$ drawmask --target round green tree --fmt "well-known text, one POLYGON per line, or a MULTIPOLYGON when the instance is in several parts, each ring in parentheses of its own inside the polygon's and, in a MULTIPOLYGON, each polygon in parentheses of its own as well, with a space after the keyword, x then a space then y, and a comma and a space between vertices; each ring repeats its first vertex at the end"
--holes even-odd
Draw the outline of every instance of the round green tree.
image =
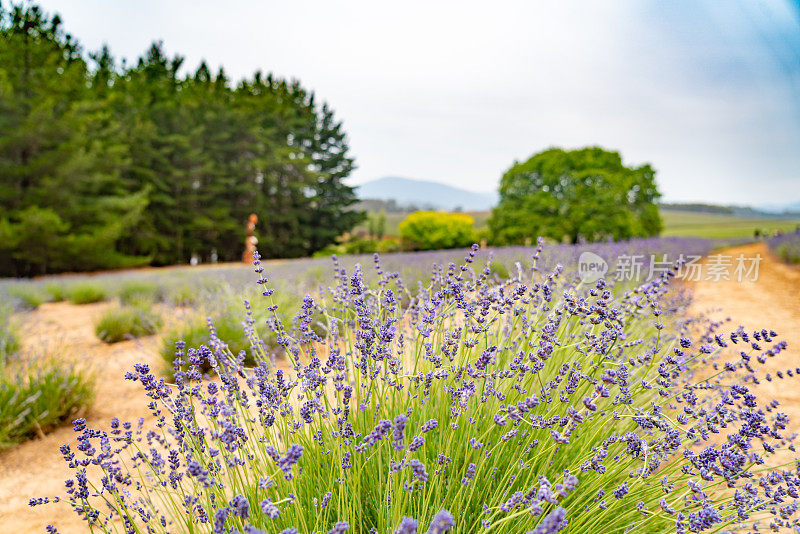
POLYGON ((662 222, 655 202, 660 196, 655 181, 655 170, 648 164, 637 167, 625 166, 619 153, 596 147, 590 147, 570 151, 554 148, 539 153, 524 162, 514 164, 502 177, 499 191, 500 199, 488 223, 493 241, 497 244, 523 243, 526 238, 548 237, 558 241, 567 240, 574 243, 580 240, 593 241, 612 239, 616 240, 657 235, 662 230, 662 222))

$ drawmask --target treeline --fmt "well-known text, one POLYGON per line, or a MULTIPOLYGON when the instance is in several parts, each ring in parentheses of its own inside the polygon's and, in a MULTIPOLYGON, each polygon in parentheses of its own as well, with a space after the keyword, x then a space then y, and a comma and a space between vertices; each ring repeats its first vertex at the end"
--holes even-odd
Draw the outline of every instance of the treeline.
POLYGON ((345 134, 331 109, 298 83, 259 73, 234 85, 222 69, 214 72, 204 63, 186 75, 181 56, 168 57, 157 42, 133 65, 117 64, 107 48, 86 56, 77 41, 63 31, 59 16, 48 16, 35 6, 0 7, 0 275, 25 276, 67 270, 87 270, 151 264, 160 265, 186 262, 193 254, 206 259, 214 252, 221 261, 241 259, 247 216, 255 212, 260 219, 257 229, 260 250, 265 257, 293 257, 313 254, 363 219, 362 213, 347 208, 356 201, 354 191, 341 181, 354 169, 345 134))

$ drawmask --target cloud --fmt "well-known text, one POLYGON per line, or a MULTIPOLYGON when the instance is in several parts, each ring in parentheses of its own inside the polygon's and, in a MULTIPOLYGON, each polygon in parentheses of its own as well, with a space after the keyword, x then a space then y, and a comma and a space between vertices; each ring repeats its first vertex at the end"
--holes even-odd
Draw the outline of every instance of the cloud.
POLYGON ((800 25, 797 11, 787 1, 711 3, 616 2, 609 6, 590 2, 407 2, 391 4, 379 2, 162 2, 112 3, 101 0, 44 1, 44 8, 62 12, 66 28, 92 50, 107 42, 115 54, 133 61, 153 40, 163 39, 168 50, 185 55, 190 69, 204 59, 238 79, 258 69, 297 78, 331 104, 344 121, 359 168, 352 177, 354 184, 389 174, 430 179, 483 191, 493 188, 503 171, 514 161, 552 145, 572 147, 593 144, 619 149, 629 163, 651 162, 659 171, 658 179, 666 199, 750 203, 800 199, 800 25))

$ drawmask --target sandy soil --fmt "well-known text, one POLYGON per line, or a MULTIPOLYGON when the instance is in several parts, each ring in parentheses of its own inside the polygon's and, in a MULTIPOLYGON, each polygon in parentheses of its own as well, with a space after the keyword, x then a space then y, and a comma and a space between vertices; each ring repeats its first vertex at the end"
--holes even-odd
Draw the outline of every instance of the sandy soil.
MULTIPOLYGON (((104 303, 75 306, 65 303, 49 303, 26 316, 23 333, 24 350, 60 355, 90 368, 96 377, 96 401, 87 418, 90 427, 106 428, 114 415, 124 420, 135 420, 145 411, 146 399, 141 393, 139 384, 124 380, 124 374, 137 362, 145 362, 155 366, 159 363, 157 337, 151 337, 109 345, 99 341, 94 332, 94 321, 110 304, 104 303)), ((57 449, 63 443, 74 443, 72 427, 64 427, 50 433, 44 439, 27 442, 0 455, 0 532, 42 532, 47 524, 54 522, 63 533, 82 532, 82 523, 66 504, 51 505, 29 508, 28 501, 32 496, 52 496, 63 494, 63 481, 71 476, 57 449)))
MULTIPOLYGON (((772 343, 760 343, 763 350, 781 340, 787 341, 788 349, 761 365, 754 361, 754 368, 759 371, 760 377, 769 372, 773 378, 771 382, 764 380, 755 389, 759 401, 777 400, 780 404, 777 410, 786 413, 790 418, 790 430, 800 433, 800 377, 777 379, 775 372, 800 367, 800 269, 785 263, 770 253, 764 242, 727 249, 719 253, 735 258, 742 253, 748 259, 760 254, 763 259, 760 263, 757 281, 742 280, 703 281, 692 283, 694 298, 690 312, 694 315, 705 314, 716 320, 732 319, 720 328, 720 333, 729 333, 741 325, 749 332, 762 329, 773 330, 779 335, 772 343)), ((713 255, 704 260, 703 271, 705 277, 706 267, 713 255)))
MULTIPOLYGON (((97 401, 87 417, 90 426, 105 428, 113 416, 126 420, 136 420, 145 410, 146 398, 142 396, 138 384, 123 380, 124 373, 137 362, 146 362, 155 367, 159 364, 157 337, 153 337, 107 345, 96 339, 93 327, 94 321, 109 304, 103 303, 77 307, 64 303, 44 305, 25 317, 24 342, 27 349, 54 351, 94 370, 97 378, 97 401)), ((703 281, 692 283, 695 297, 692 311, 718 318, 732 317, 731 330, 741 323, 749 330, 765 328, 775 330, 789 345, 789 350, 766 363, 770 371, 800 366, 800 270, 786 265, 770 255, 763 243, 726 250, 724 254, 735 256, 742 253, 748 258, 760 253, 763 259, 757 282, 703 281)), ((49 505, 30 509, 27 503, 31 496, 60 495, 63 490, 63 482, 70 474, 58 452, 59 444, 73 442, 73 430, 69 427, 54 431, 41 440, 31 441, 0 454, 0 532, 42 532, 46 524, 53 522, 64 534, 85 532, 83 525, 66 505, 49 505)), ((794 429, 800 432, 800 378, 766 383, 762 387, 781 402, 783 410, 792 418, 794 429)))

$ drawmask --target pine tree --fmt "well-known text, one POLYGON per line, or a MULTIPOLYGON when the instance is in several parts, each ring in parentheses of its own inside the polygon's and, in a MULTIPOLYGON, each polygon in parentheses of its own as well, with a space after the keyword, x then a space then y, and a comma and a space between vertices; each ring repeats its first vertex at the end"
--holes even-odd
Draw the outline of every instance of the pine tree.
POLYGON ((5 12, 0 6, 0 208, 0 273, 22 275, 61 270, 96 269, 150 262, 157 265, 186 262, 194 254, 206 259, 214 249, 221 260, 240 259, 247 217, 253 212, 259 216, 260 249, 266 257, 306 256, 328 245, 363 219, 364 215, 351 209, 356 195, 344 181, 354 167, 343 128, 328 105, 318 106, 313 95, 298 82, 258 73, 234 86, 221 68, 214 75, 204 62, 190 75, 182 75, 183 57, 167 57, 162 44, 156 41, 133 66, 117 65, 107 46, 85 59, 78 43, 62 31, 58 17, 48 17, 37 7, 16 6, 5 12))
POLYGON ((4 207, 5 221, 3 225, 15 238, 4 242, 3 272, 26 275, 66 269, 100 268, 134 265, 148 259, 127 256, 114 250, 116 242, 140 214, 146 201, 143 196, 126 192, 119 184, 119 170, 125 163, 126 146, 113 143, 107 135, 116 126, 102 105, 94 100, 87 85, 88 72, 79 47, 61 28, 58 16, 48 17, 37 7, 14 6, 9 12, 0 11, 0 133, 0 204, 4 207))

